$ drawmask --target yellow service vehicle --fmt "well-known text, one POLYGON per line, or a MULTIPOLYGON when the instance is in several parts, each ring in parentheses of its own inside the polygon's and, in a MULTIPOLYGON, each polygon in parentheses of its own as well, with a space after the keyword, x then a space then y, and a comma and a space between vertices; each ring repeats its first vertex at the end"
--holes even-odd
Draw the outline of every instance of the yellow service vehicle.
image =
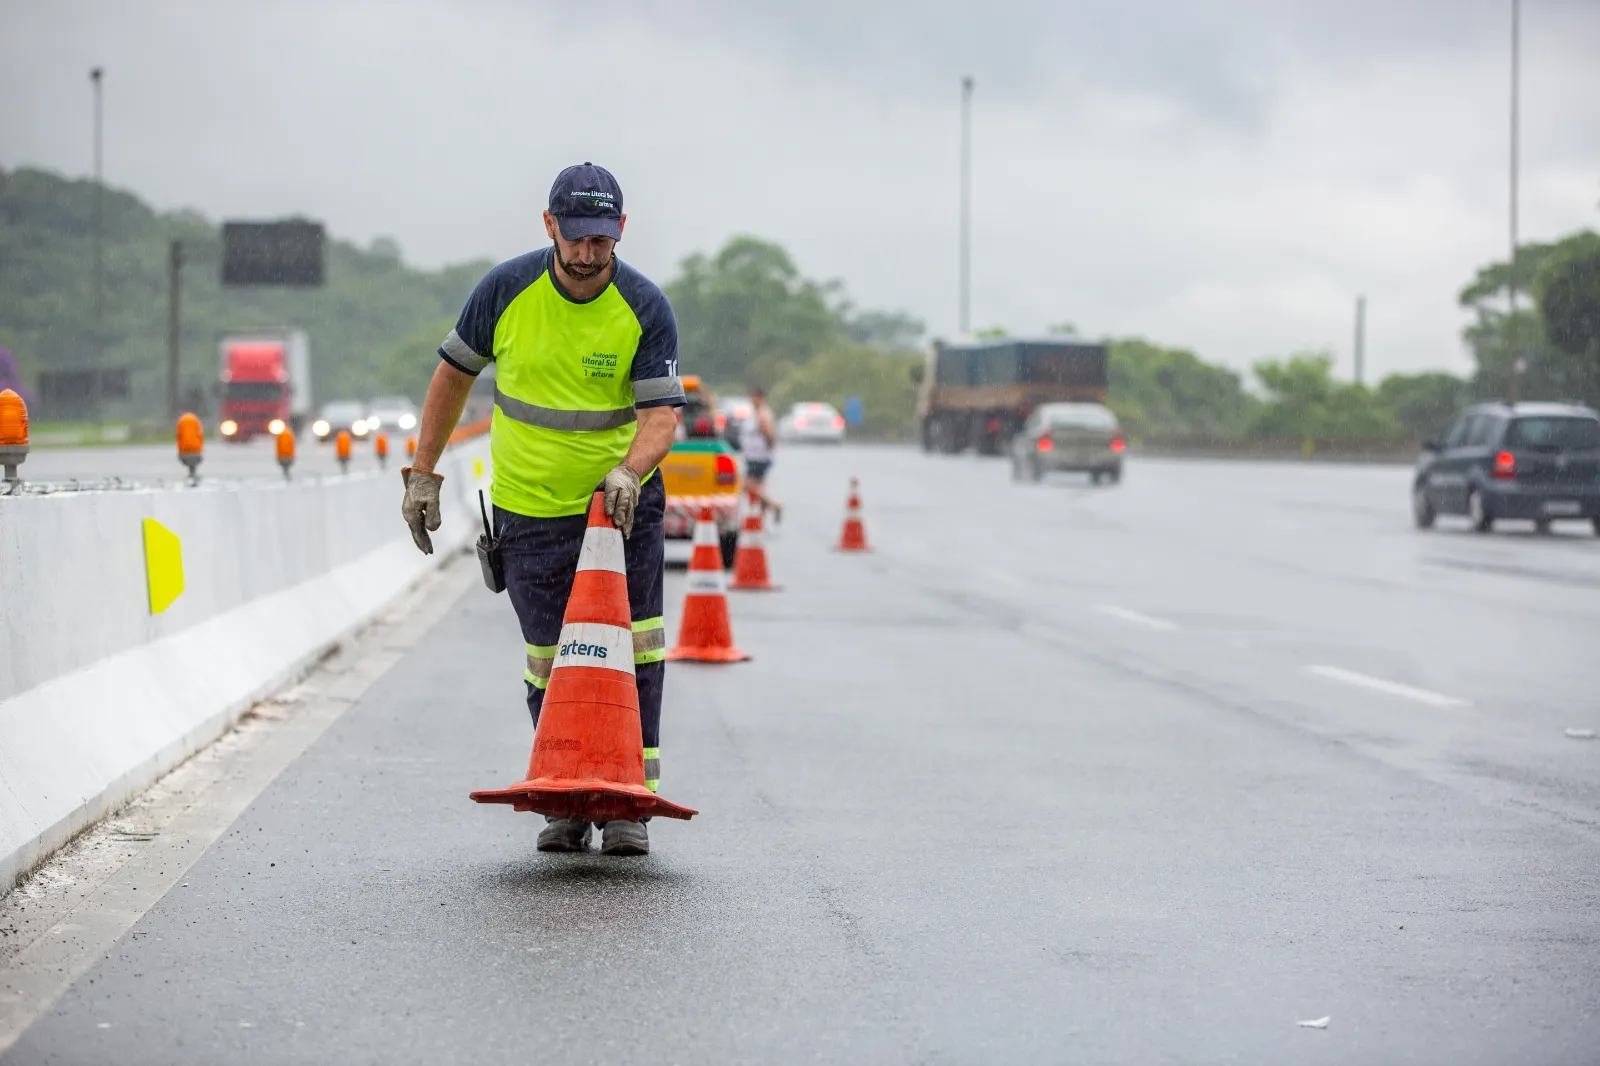
POLYGON ((693 375, 682 378, 688 403, 679 410, 678 438, 660 467, 666 493, 665 535, 668 539, 691 540, 694 526, 702 509, 709 506, 717 524, 720 546, 725 567, 732 567, 741 520, 744 468, 743 460, 723 436, 725 416, 716 409, 716 397, 693 375))

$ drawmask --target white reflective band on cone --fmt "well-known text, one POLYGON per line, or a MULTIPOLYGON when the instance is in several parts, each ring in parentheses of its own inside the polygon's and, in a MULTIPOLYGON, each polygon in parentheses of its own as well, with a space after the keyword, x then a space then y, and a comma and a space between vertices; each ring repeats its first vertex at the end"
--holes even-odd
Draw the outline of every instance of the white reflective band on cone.
POLYGON ((622 532, 616 528, 590 527, 585 534, 577 567, 577 571, 592 570, 608 571, 625 574, 625 561, 622 532))
POLYGON ((566 624, 562 629, 551 673, 566 666, 584 666, 604 668, 634 674, 634 641, 632 629, 591 622, 566 624))
POLYGON ((698 546, 704 545, 715 547, 719 546, 719 536, 715 522, 697 522, 694 531, 692 544, 698 546))
POLYGON ((738 544, 741 547, 759 547, 763 546, 763 533, 759 531, 745 530, 740 533, 738 544))
POLYGON ((713 571, 690 570, 687 575, 686 590, 689 595, 721 594, 725 592, 725 574, 720 568, 713 571))

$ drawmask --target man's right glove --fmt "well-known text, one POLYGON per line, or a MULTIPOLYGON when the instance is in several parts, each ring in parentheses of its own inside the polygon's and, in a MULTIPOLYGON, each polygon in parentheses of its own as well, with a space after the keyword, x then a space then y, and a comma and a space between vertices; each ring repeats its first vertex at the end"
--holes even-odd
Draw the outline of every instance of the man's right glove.
POLYGON ((442 522, 439 506, 439 491, 443 480, 442 476, 405 467, 401 470, 405 491, 402 507, 402 515, 418 548, 425 554, 433 554, 433 548, 429 532, 438 530, 442 522))
POLYGON ((608 473, 602 483, 605 511, 625 537, 630 537, 637 505, 641 491, 641 479, 637 473, 624 464, 619 464, 608 473))

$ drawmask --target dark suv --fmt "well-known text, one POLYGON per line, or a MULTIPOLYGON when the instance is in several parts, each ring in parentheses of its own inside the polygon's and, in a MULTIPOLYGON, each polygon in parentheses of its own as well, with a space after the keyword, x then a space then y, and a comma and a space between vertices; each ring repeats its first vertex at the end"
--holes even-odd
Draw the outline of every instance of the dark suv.
POLYGON ((1427 442, 1415 473, 1412 496, 1413 515, 1419 528, 1431 528, 1438 514, 1465 514, 1476 531, 1488 532, 1497 519, 1530 519, 1542 533, 1557 519, 1589 520, 1600 535, 1600 413, 1580 405, 1548 403, 1489 403, 1469 407, 1455 418, 1442 440, 1427 442))

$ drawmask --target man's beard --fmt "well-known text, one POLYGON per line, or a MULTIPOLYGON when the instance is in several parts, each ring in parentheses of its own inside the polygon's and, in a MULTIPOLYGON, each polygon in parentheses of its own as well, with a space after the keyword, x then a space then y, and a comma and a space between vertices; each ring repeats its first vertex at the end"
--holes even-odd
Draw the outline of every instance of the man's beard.
POLYGON ((554 254, 559 266, 568 277, 578 281, 590 280, 600 275, 610 264, 614 257, 614 253, 605 260, 593 265, 573 264, 563 258, 558 245, 553 242, 554 254))

